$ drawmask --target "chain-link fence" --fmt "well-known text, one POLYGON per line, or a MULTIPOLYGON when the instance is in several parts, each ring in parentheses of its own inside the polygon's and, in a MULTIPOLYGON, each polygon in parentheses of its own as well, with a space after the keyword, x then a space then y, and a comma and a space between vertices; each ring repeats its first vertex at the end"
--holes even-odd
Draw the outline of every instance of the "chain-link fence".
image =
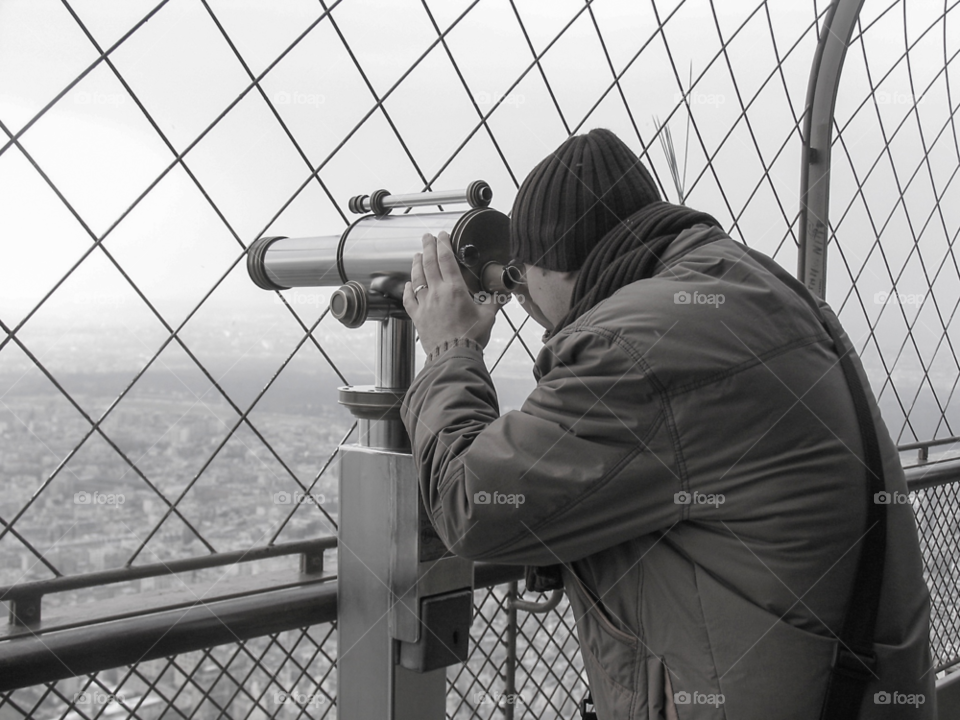
MULTIPOLYGON (((246 246, 261 234, 314 235, 344 228, 348 197, 382 187, 401 192, 462 187, 477 177, 491 182, 495 206, 506 211, 525 172, 570 134, 599 126, 612 128, 645 159, 666 198, 712 212, 736 239, 769 254, 791 271, 796 267, 802 123, 809 68, 829 5, 693 0, 535 2, 531 0, 234 2, 198 0, 106 4, 75 0, 0 4, 0 194, 7 238, 0 274, 1 585, 336 533, 336 447, 352 430, 352 418, 335 403, 337 385, 370 382, 374 337, 367 329, 347 331, 327 315, 327 290, 264 293, 249 283, 243 263, 246 246), (322 496, 322 503, 289 502, 298 495, 322 496)), ((836 114, 827 295, 862 355, 889 428, 899 442, 953 436, 960 369, 949 332, 960 298, 960 274, 953 251, 959 221, 954 181, 960 161, 949 72, 958 49, 955 5, 867 0, 847 56, 836 114)), ((14 692, 0 699, 0 717, 197 717, 328 716, 335 701, 335 628, 318 626, 14 692), (295 702, 275 703, 276 693, 291 693, 295 702), (84 690, 94 705, 72 702, 84 690)), ((514 631, 503 606, 509 587, 478 591, 471 661, 449 672, 448 713, 453 717, 498 717, 509 704, 516 717, 570 717, 585 687, 568 604, 542 618, 521 613, 514 631)), ((935 605, 935 645, 941 665, 957 657, 955 491, 939 487, 918 517, 935 605)), ((542 343, 522 308, 508 306, 487 352, 503 410, 518 407, 533 384, 529 366, 542 343)), ((66 593, 44 602, 70 604, 84 598, 66 593)))
POLYGON ((858 348, 891 433, 899 444, 958 435, 958 406, 952 402, 960 374, 951 328, 960 298, 960 274, 953 248, 960 226, 960 187, 955 181, 960 159, 955 116, 958 103, 950 83, 952 64, 960 47, 951 22, 955 6, 914 3, 864 3, 844 65, 835 115, 836 138, 831 175, 831 237, 827 295, 858 348))
POLYGON ((956 509, 960 499, 957 482, 921 490, 916 493, 914 503, 917 513, 920 535, 920 546, 923 554, 925 575, 931 596, 931 649, 933 664, 937 671, 954 666, 960 659, 960 618, 957 605, 958 589, 958 573, 957 562, 960 555, 960 539, 957 532, 956 509))
POLYGON ((16 691, 5 698, 2 717, 57 718, 131 717, 147 719, 176 717, 189 718, 335 717, 336 681, 336 626, 331 624, 268 636, 233 645, 225 645, 148 662, 16 691))

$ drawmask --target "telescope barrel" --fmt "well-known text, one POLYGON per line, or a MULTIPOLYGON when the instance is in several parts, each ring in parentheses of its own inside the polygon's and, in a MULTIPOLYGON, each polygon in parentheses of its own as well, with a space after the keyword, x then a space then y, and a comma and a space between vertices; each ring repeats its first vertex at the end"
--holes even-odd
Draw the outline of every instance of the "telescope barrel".
MULTIPOLYGON (((375 278, 385 275, 409 280, 412 259, 417 252, 422 252, 422 235, 447 232, 451 237, 467 282, 473 292, 484 289, 482 270, 493 260, 505 266, 507 258, 508 221, 505 215, 488 208, 459 211, 378 216, 368 215, 356 221, 341 235, 299 238, 263 237, 254 242, 248 252, 247 264, 250 276, 259 287, 272 290, 314 286, 338 286, 353 280, 368 289, 375 278)), ((498 282, 486 290, 506 290, 510 280, 505 287, 498 282)), ((488 270, 484 277, 496 277, 488 270)))
POLYGON ((354 280, 368 287, 374 278, 381 275, 395 275, 409 281, 412 261, 415 254, 422 251, 422 236, 427 233, 435 235, 445 231, 452 236, 454 229, 464 212, 447 212, 366 217, 353 225, 346 235, 341 256, 341 266, 345 280, 354 280))
POLYGON ((251 244, 247 257, 248 274, 259 287, 269 290, 279 290, 305 286, 337 286, 343 283, 338 268, 338 250, 342 235, 297 238, 277 237, 263 237, 251 244))
POLYGON ((459 211, 386 215, 366 215, 358 219, 341 234, 306 238, 264 237, 254 242, 248 250, 247 267, 250 277, 259 287, 269 290, 324 286, 340 288, 331 296, 331 312, 344 326, 357 327, 370 318, 403 317, 398 291, 410 277, 412 260, 423 248, 422 237, 448 232, 467 289, 477 298, 492 292, 511 292, 522 280, 522 270, 509 260, 509 220, 506 215, 488 207, 459 211))

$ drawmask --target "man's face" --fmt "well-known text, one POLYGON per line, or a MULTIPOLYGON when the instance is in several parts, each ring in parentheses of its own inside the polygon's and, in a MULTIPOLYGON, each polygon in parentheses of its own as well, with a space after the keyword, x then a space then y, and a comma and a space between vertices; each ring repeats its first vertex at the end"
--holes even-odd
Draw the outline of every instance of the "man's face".
POLYGON ((522 305, 530 317, 547 330, 552 330, 553 324, 548 321, 543 312, 539 303, 543 301, 542 290, 539 283, 533 282, 532 272, 538 269, 534 266, 529 264, 525 264, 524 279, 525 285, 517 289, 525 295, 522 305))
POLYGON ((518 288, 516 292, 524 294, 523 308, 539 324, 551 332, 556 325, 568 312, 573 288, 578 272, 559 272, 547 270, 525 262, 524 285, 518 288))

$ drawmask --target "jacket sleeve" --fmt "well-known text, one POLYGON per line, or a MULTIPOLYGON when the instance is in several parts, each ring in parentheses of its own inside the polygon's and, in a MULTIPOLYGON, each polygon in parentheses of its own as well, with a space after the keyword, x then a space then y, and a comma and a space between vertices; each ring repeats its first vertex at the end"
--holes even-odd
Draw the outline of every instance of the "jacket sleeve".
POLYGON ((653 380, 645 374, 640 354, 608 330, 579 328, 562 334, 546 345, 537 363, 542 378, 521 409, 499 416, 496 393, 479 351, 469 347, 451 347, 426 365, 408 391, 401 414, 411 439, 422 497, 439 535, 453 552, 464 557, 517 564, 542 565, 572 561, 649 532, 671 526, 681 515, 673 495, 681 489, 675 459, 672 421, 653 380))

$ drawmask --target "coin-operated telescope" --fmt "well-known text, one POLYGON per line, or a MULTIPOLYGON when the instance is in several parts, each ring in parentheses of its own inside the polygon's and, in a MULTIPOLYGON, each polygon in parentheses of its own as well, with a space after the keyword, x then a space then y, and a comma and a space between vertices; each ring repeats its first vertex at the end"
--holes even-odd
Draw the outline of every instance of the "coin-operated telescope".
POLYGON ((352 212, 368 213, 353 223, 341 234, 306 238, 262 237, 249 248, 247 265, 250 276, 258 286, 272 291, 307 286, 341 286, 330 298, 331 313, 347 327, 357 327, 369 319, 382 319, 396 313, 403 286, 410 277, 410 267, 414 254, 422 250, 422 235, 446 231, 449 235, 465 281, 471 293, 511 293, 522 279, 521 269, 509 262, 509 219, 502 213, 488 207, 493 196, 489 184, 477 180, 463 190, 391 196, 384 190, 352 198, 348 204, 352 212), (448 205, 468 202, 468 210, 391 215, 393 209, 430 205, 448 205))
POLYGON ((400 302, 414 255, 422 250, 422 235, 448 231, 465 282, 472 293, 510 293, 522 279, 522 272, 509 260, 509 219, 489 206, 493 193, 485 181, 474 181, 464 190, 395 195, 383 190, 350 199, 350 210, 363 215, 340 234, 305 238, 262 237, 248 248, 248 271, 255 284, 270 291, 309 286, 339 286, 330 297, 330 312, 350 329, 372 320, 379 322, 374 385, 340 387, 340 400, 358 420, 359 442, 340 448, 338 560, 338 700, 340 718, 444 718, 447 666, 466 660, 473 609, 473 563, 450 553, 436 532, 422 504, 407 433, 400 419, 400 405, 414 375, 414 329, 400 302), (394 209, 467 203, 469 209, 422 213, 390 214, 394 209))

